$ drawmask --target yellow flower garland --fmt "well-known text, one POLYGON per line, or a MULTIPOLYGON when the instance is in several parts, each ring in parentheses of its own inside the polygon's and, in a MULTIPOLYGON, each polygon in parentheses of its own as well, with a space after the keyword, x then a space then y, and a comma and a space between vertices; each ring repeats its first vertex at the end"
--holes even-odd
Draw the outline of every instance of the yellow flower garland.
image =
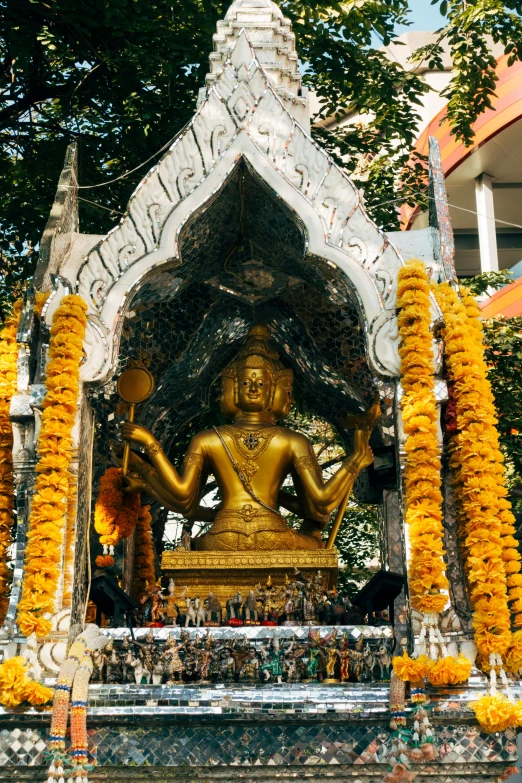
POLYGON ((52 699, 53 690, 31 679, 27 675, 28 661, 23 657, 17 656, 7 659, 0 667, 0 703, 8 708, 13 708, 24 702, 28 702, 33 705, 45 704, 52 699))
POLYGON ((440 590, 449 587, 445 572, 443 541, 444 537, 441 484, 441 469, 437 431, 437 408, 434 390, 434 362, 432 336, 430 328, 431 320, 430 285, 424 264, 420 261, 412 259, 399 272, 397 306, 400 310, 398 320, 401 343, 399 350, 401 358, 401 382, 403 389, 401 404, 404 430, 407 436, 405 447, 406 455, 405 479, 406 497, 406 519, 410 534, 411 557, 409 567, 409 583, 412 606, 424 614, 439 614, 444 608, 448 599, 440 590))
POLYGON ((3 329, 0 333, 0 624, 4 620, 8 606, 8 600, 11 573, 7 565, 7 551, 12 542, 11 530, 13 523, 14 493, 13 460, 12 454, 13 444, 12 426, 10 419, 10 400, 17 390, 17 370, 18 348, 16 340, 16 334, 23 300, 18 300, 15 304, 11 315, 6 318, 3 329))
POLYGON ((478 722, 485 731, 495 732, 522 724, 521 704, 515 704, 504 671, 504 662, 514 671, 522 665, 522 631, 513 633, 508 600, 512 602, 515 615, 513 625, 520 625, 520 555, 514 535, 513 516, 506 498, 505 477, 502 454, 500 450, 494 399, 487 375, 488 368, 485 361, 482 328, 476 303, 467 291, 462 291, 462 300, 447 283, 433 288, 445 319, 444 336, 448 376, 453 385, 457 419, 457 433, 450 442, 451 456, 450 465, 453 470, 456 504, 460 519, 460 529, 471 601, 474 611, 473 624, 478 652, 478 664, 492 676, 490 692, 479 699, 473 706, 478 722), (506 694, 498 694, 494 685, 498 673, 506 686, 506 694))
POLYGON ((38 474, 29 522, 28 542, 25 553, 24 579, 17 621, 20 631, 27 636, 34 632, 39 637, 45 636, 51 630, 51 621, 44 616, 55 611, 56 594, 59 582, 70 479, 69 467, 71 460, 72 436, 79 390, 79 370, 86 324, 86 304, 80 296, 70 295, 64 298, 53 316, 46 382, 47 393, 43 403, 44 409, 38 446, 39 460, 36 469, 38 474))
POLYGON ((502 536, 507 527, 509 506, 503 481, 502 457, 499 446, 493 397, 487 375, 481 340, 480 326, 474 313, 469 317, 465 305, 447 283, 435 287, 435 293, 445 319, 444 333, 447 368, 450 380, 454 385, 458 432, 452 439, 450 465, 454 471, 455 498, 459 512, 471 601, 474 611, 473 625, 479 655, 488 661, 491 654, 505 656, 511 641, 510 620, 507 591, 506 564, 521 558, 513 546, 506 560, 502 536))

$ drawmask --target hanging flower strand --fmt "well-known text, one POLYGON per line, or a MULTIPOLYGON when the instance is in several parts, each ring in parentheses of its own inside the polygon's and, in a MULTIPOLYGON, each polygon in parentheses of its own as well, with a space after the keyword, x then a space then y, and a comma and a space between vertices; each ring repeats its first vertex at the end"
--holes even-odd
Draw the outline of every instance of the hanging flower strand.
POLYGON ((67 498, 71 477, 69 470, 71 461, 72 437, 79 391, 79 374, 86 323, 86 304, 78 295, 70 295, 63 298, 53 317, 46 382, 47 393, 43 403, 44 408, 38 445, 37 477, 29 522, 28 541, 25 553, 24 578, 21 599, 18 605, 17 625, 25 637, 35 633, 39 637, 45 636, 51 629, 50 615, 54 612, 59 582, 67 509, 67 498))
MULTIPOLYGON (((439 629, 438 616, 448 602, 448 595, 442 591, 449 587, 445 572, 443 541, 444 537, 441 484, 440 450, 437 429, 438 412, 435 394, 434 361, 431 328, 431 307, 429 279, 424 264, 420 261, 412 259, 398 273, 398 296, 401 369, 401 381, 403 392, 401 403, 404 430, 406 435, 405 499, 406 511, 405 516, 409 531, 411 552, 409 567, 409 583, 412 606, 424 615, 418 650, 429 653, 433 665, 416 666, 419 682, 427 675, 434 684, 461 682, 469 677, 471 665, 466 659, 449 657, 439 629)), ((396 659, 398 665, 395 670, 400 678, 406 668, 396 659)))
POLYGON ((457 432, 450 441, 452 471, 466 573, 470 589, 470 598, 474 612, 473 619, 479 666, 490 673, 490 692, 473 705, 478 721, 486 731, 496 731, 519 724, 519 711, 514 702, 504 668, 504 661, 513 642, 507 592, 508 578, 510 586, 518 586, 518 567, 510 564, 519 562, 520 556, 513 543, 506 493, 493 396, 488 378, 478 314, 467 297, 464 302, 448 284, 440 284, 433 289, 444 316, 445 359, 449 379, 452 383, 457 415, 457 432), (497 675, 505 688, 505 694, 498 694, 496 689, 497 675))

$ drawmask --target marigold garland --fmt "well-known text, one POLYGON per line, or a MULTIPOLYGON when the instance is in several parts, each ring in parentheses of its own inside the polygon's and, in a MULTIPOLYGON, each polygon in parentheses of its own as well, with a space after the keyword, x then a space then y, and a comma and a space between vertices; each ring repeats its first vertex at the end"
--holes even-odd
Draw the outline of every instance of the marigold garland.
POLYGON ((123 492, 123 480, 120 468, 112 467, 107 470, 101 478, 100 482, 98 499, 95 505, 94 522, 96 531, 100 537, 100 542, 104 547, 104 555, 96 560, 98 567, 108 567, 114 565, 113 552, 107 554, 107 548, 114 548, 120 541, 129 537, 137 526, 140 509, 140 496, 123 492))
POLYGON ((78 295, 70 295, 63 298, 53 317, 46 382, 47 393, 43 403, 44 408, 38 445, 37 477, 29 522, 28 541, 25 553, 24 580, 18 611, 17 623, 20 630, 26 637, 35 632, 38 637, 45 636, 51 630, 51 622, 46 616, 54 611, 61 566, 67 510, 67 498, 69 490, 72 436, 79 390, 79 370, 86 324, 86 304, 78 295))
POLYGON ((147 590, 147 586, 151 586, 155 583, 154 548, 151 525, 152 518, 149 510, 151 506, 143 506, 140 511, 136 528, 134 570, 133 593, 135 600, 140 600, 147 590))
POLYGON ((444 315, 445 358, 449 380, 453 388, 458 432, 450 440, 450 458, 465 566, 474 613, 473 624, 478 652, 478 663, 491 677, 489 692, 473 705, 478 722, 485 731, 494 732, 520 724, 522 717, 521 704, 515 704, 504 669, 505 662, 511 670, 516 670, 522 662, 522 632, 511 633, 511 627, 521 624, 518 614, 522 579, 513 517, 507 495, 502 454, 500 450, 495 406, 484 355, 482 328, 476 303, 467 291, 462 291, 462 300, 448 284, 439 284, 434 291, 444 315), (496 693, 497 674, 501 679, 507 695, 496 693), (512 602, 515 615, 511 623, 508 600, 512 602))
POLYGON ((46 704, 53 696, 53 690, 28 678, 28 661, 23 656, 17 656, 8 659, 0 665, 0 703, 8 708, 13 708, 24 702, 34 705, 46 704))
POLYGON ((506 493, 493 398, 489 382, 481 338, 481 327, 472 308, 468 314, 465 304, 448 284, 441 284, 434 289, 445 318, 444 332, 447 372, 454 385, 458 432, 452 437, 450 444, 451 455, 450 462, 454 477, 455 497, 460 519, 466 570, 474 614, 475 641, 480 655, 487 659, 492 655, 505 656, 511 641, 511 627, 507 591, 506 565, 521 558, 514 547, 504 548, 503 534, 512 535, 511 517, 506 493))
POLYGON ((404 430, 407 436, 405 447, 406 455, 405 481, 406 495, 406 521, 409 527, 411 552, 409 568, 409 584, 412 606, 424 614, 439 614, 444 608, 448 599, 440 590, 448 587, 445 571, 443 542, 441 472, 437 431, 437 407, 434 389, 434 363, 431 324, 430 286, 424 263, 412 258, 399 272, 397 306, 400 310, 398 320, 401 343, 399 350, 401 358, 401 381, 403 392, 401 403, 404 430))
POLYGON ((12 314, 5 319, 4 326, 0 334, 0 623, 4 621, 8 606, 11 573, 7 565, 7 551, 12 542, 11 530, 13 523, 14 495, 13 457, 12 455, 13 441, 12 427, 10 419, 10 400, 17 390, 17 370, 18 348, 16 340, 16 334, 23 300, 18 300, 14 305, 12 314))

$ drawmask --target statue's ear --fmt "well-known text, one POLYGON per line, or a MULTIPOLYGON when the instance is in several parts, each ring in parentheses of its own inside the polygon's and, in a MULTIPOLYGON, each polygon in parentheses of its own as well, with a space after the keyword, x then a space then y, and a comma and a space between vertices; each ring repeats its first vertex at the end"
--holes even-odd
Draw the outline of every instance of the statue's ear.
POLYGON ((238 382, 237 375, 234 379, 234 403, 236 407, 239 405, 239 401, 238 382))

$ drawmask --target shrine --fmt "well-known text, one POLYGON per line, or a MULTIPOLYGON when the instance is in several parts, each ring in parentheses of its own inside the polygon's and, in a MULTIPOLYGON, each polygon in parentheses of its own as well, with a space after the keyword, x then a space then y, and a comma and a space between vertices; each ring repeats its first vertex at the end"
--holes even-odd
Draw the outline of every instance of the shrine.
POLYGON ((11 436, 13 486, 0 489, 5 514, 16 496, 15 568, 0 571, 8 590, 0 641, 0 780, 75 781, 187 780, 348 780, 358 783, 499 781, 516 764, 522 650, 515 611, 520 569, 482 355, 479 324, 471 298, 457 288, 450 220, 437 144, 429 146, 430 228, 386 235, 368 218, 363 194, 310 135, 310 98, 301 78, 292 27, 273 0, 234 0, 214 37, 209 69, 195 115, 133 193, 121 221, 105 236, 81 234, 78 219, 77 147, 70 146, 42 244, 35 281, 3 330, 0 351, 16 381, 5 401, 4 430, 11 436), (335 537, 348 526, 351 493, 359 503, 379 506, 380 550, 376 575, 349 598, 338 582, 341 563, 335 537), (344 448, 334 468, 325 471, 292 410, 297 408, 332 428, 344 448), (178 518, 177 540, 166 543, 164 529, 178 518))

